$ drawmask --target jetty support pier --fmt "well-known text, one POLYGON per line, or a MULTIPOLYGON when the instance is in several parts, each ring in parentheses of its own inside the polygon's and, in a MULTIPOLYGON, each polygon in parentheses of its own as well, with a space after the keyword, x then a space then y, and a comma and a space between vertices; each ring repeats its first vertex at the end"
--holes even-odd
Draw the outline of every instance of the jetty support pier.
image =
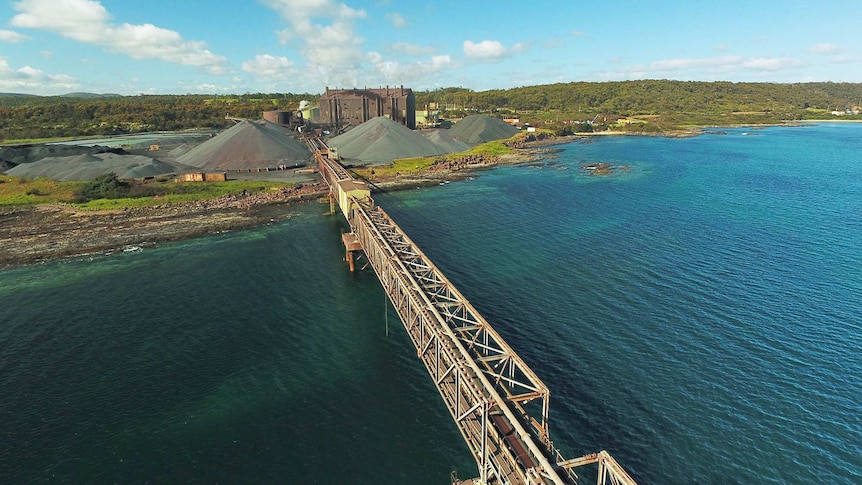
POLYGON ((479 477, 461 482, 453 478, 453 483, 490 485, 515 484, 581 484, 574 468, 596 463, 598 469, 596 484, 635 485, 634 481, 606 450, 571 460, 565 460, 550 440, 548 417, 550 392, 542 381, 391 218, 384 210, 374 204, 368 185, 353 178, 345 168, 329 157, 329 151, 324 142, 317 137, 307 137, 306 141, 314 154, 321 176, 329 184, 332 210, 336 201, 352 232, 343 235, 347 260, 354 271, 353 252, 362 251, 375 272, 414 345, 418 358, 422 361, 477 463, 479 477))

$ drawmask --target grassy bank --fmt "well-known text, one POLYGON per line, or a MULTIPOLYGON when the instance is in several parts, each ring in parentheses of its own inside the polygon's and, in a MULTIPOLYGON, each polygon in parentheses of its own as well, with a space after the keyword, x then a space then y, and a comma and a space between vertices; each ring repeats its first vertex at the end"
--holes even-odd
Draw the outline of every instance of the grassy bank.
POLYGON ((351 170, 362 178, 370 180, 383 180, 393 178, 397 176, 405 176, 418 175, 429 171, 433 165, 450 161, 454 161, 468 157, 488 159, 510 153, 514 150, 505 143, 520 141, 525 134, 518 134, 507 140, 498 140, 479 145, 467 151, 452 154, 427 157, 420 157, 395 160, 391 165, 367 167, 355 167, 351 170))
POLYGON ((291 183, 251 181, 201 182, 178 183, 171 180, 152 180, 140 182, 132 182, 134 190, 126 196, 93 199, 85 202, 80 201, 80 191, 87 186, 88 182, 60 182, 44 179, 29 180, 0 174, 0 207, 23 206, 42 204, 68 204, 84 210, 99 210, 154 206, 169 203, 177 204, 214 199, 227 195, 252 194, 275 190, 295 185, 291 183))

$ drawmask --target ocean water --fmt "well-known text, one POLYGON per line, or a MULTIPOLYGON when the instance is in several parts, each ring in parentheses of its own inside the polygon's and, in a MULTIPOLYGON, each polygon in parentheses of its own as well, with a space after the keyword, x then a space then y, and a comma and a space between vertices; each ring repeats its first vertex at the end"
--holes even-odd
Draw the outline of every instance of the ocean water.
MULTIPOLYGON (((689 139, 618 137, 568 144, 546 162, 487 170, 472 180, 375 196, 381 204, 551 388, 551 437, 569 458, 607 448, 640 484, 741 483, 862 483, 862 149, 862 124, 827 124, 791 128, 733 129, 689 139), (627 168, 603 177, 586 175, 579 166, 586 162, 607 162, 627 168)), ((292 208, 289 220, 271 226, 164 245, 138 253, 71 260, 0 271, 0 482, 191 483, 447 483, 453 469, 463 478, 474 476, 476 467, 371 270, 349 274, 338 237, 346 225, 319 203, 292 208)))

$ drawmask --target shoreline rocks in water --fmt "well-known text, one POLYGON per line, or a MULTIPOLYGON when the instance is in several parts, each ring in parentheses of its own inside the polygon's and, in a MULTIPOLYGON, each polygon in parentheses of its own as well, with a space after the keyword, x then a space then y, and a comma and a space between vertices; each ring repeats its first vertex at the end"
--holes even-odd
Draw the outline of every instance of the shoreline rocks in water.
POLYGON ((595 162, 593 163, 585 163, 580 165, 581 171, 587 175, 596 176, 612 175, 618 171, 630 171, 629 167, 625 165, 621 166, 616 166, 609 163, 601 162, 595 162))

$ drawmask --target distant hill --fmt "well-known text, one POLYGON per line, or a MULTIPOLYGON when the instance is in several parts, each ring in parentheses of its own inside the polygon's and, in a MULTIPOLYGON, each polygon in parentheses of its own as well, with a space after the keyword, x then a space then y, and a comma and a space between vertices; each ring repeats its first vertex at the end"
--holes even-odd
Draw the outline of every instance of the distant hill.
POLYGON ((28 94, 12 93, 0 93, 0 97, 11 98, 35 97, 37 97, 38 96, 28 94))
POLYGON ((27 97, 34 98, 52 98, 50 97, 67 98, 96 99, 103 98, 111 98, 122 97, 122 95, 113 93, 105 93, 101 94, 97 93, 76 92, 52 96, 47 96, 18 93, 0 93, 0 97, 8 97, 23 98, 27 97))
POLYGON ((295 110, 302 99, 312 99, 320 95, 300 94, 263 94, 259 93, 225 96, 199 95, 149 95, 119 96, 108 94, 71 93, 64 96, 0 96, 0 141, 63 137, 98 136, 155 131, 168 131, 195 128, 217 129, 232 126, 232 122, 226 119, 226 114, 236 118, 258 119, 264 111, 276 109, 295 110))
POLYGON ((474 91, 463 88, 448 88, 428 92, 414 91, 418 107, 434 102, 444 106, 456 106, 466 114, 501 109, 520 112, 541 111, 572 115, 613 114, 622 116, 643 115, 683 115, 693 122, 718 115, 735 115, 739 113, 767 113, 783 119, 796 119, 809 117, 811 110, 843 110, 862 105, 862 84, 823 82, 799 83, 703 82, 664 80, 636 80, 613 82, 577 82, 530 86, 502 90, 474 91))
POLYGON ((104 98, 110 98, 123 97, 119 94, 109 93, 102 93, 104 94, 81 92, 70 93, 61 95, 58 97, 73 98, 91 99, 104 98))
MULTIPOLYGON (((834 111, 848 119, 862 119, 862 97, 862 83, 762 83, 698 82, 663 80, 637 80, 614 82, 576 82, 522 87, 503 90, 473 91, 464 87, 415 92, 417 108, 435 104, 444 108, 444 118, 461 118, 474 114, 489 114, 495 118, 519 118, 521 122, 561 133, 579 131, 589 122, 590 128, 613 129, 659 133, 689 126, 779 123, 787 120, 832 119, 834 111)), ((0 141, 175 130, 190 128, 218 129, 229 127, 226 115, 236 118, 258 119, 264 111, 276 109, 296 110, 302 100, 316 99, 319 95, 290 93, 248 93, 240 95, 151 95, 119 96, 112 94, 72 93, 61 96, 36 96, 8 93, 0 96, 0 141)))

